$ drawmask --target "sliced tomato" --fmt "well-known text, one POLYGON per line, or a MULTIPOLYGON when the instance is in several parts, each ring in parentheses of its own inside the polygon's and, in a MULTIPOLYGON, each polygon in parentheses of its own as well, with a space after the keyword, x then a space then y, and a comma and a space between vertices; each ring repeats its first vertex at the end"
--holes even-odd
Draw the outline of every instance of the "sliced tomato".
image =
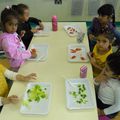
POLYGON ((76 48, 76 51, 80 51, 82 49, 80 48, 76 48))
POLYGON ((72 56, 71 59, 75 59, 76 57, 77 56, 72 56))
POLYGON ((71 53, 76 53, 76 50, 72 49, 71 48, 71 53))
POLYGON ((80 56, 81 60, 85 60, 85 57, 81 57, 80 56))

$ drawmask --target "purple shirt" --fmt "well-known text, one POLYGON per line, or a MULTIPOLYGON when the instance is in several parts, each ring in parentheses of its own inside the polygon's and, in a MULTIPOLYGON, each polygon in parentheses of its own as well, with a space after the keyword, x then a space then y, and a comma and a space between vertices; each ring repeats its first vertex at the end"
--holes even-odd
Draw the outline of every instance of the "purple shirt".
POLYGON ((115 28, 110 21, 106 26, 102 27, 100 22, 98 18, 96 16, 93 20, 91 27, 88 29, 88 34, 92 34, 96 36, 100 34, 101 33, 103 33, 109 31, 114 31, 115 29, 115 28))
POLYGON ((27 59, 31 57, 31 52, 28 50, 26 50, 24 45, 22 41, 18 38, 18 34, 16 33, 11 34, 13 33, 5 33, 7 32, 0 34, 0 49, 4 50, 6 55, 9 60, 10 64, 12 68, 19 68, 21 64, 23 64, 26 58, 27 59))

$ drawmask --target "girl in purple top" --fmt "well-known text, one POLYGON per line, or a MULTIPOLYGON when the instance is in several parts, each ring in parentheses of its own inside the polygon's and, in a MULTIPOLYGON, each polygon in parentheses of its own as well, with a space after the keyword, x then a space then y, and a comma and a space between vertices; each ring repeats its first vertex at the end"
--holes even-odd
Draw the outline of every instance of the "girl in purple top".
POLYGON ((96 36, 102 33, 107 33, 105 32, 111 31, 114 35, 114 36, 117 41, 117 43, 120 43, 120 34, 117 30, 116 32, 115 25, 115 12, 114 7, 110 4, 105 4, 98 9, 98 14, 99 16, 94 18, 92 24, 88 30, 88 36, 90 44, 91 51, 92 51, 94 46, 96 43, 96 36))
POLYGON ((3 32, 0 36, 0 42, 1 46, 0 46, 1 48, 0 49, 4 50, 7 57, 9 59, 10 65, 12 69, 12 70, 17 71, 22 64, 23 64, 25 60, 31 57, 33 57, 33 58, 37 56, 36 53, 30 51, 25 49, 25 47, 23 43, 20 38, 19 39, 17 32, 16 34, 18 24, 18 20, 16 12, 12 9, 10 8, 6 8, 2 11, 1 16, 1 20, 3 28, 3 32))

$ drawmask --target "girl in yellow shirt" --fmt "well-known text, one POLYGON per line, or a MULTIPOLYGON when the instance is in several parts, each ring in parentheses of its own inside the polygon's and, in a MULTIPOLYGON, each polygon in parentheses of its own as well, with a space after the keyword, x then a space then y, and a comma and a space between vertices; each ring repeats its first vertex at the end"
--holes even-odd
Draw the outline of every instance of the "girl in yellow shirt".
POLYGON ((92 53, 89 54, 90 60, 93 67, 93 73, 94 77, 95 77, 100 74, 100 73, 105 66, 106 59, 112 52, 112 43, 114 39, 113 34, 110 32, 106 32, 108 33, 103 33, 98 35, 96 38, 97 42, 94 48, 92 53))
POLYGON ((2 65, 0 63, 0 106, 1 106, 8 103, 15 103, 19 100, 17 96, 15 95, 11 95, 13 96, 6 97, 8 93, 9 90, 7 82, 6 83, 6 78, 7 78, 11 80, 16 80, 27 81, 32 79, 36 79, 36 74, 34 73, 32 73, 26 76, 21 75, 15 72, 13 72, 7 69, 2 65))

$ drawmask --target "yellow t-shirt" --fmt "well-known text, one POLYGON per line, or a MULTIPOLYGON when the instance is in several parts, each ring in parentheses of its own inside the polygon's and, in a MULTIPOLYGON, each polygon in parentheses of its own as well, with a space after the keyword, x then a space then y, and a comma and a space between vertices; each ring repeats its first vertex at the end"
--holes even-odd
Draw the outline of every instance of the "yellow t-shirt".
POLYGON ((7 82, 6 81, 6 77, 5 79, 4 73, 6 70, 6 68, 2 65, 0 63, 0 96, 5 97, 3 96, 7 96, 9 90, 7 82))
MULTIPOLYGON (((97 65, 101 67, 102 68, 106 67, 105 66, 105 63, 107 58, 113 51, 112 52, 112 47, 110 47, 110 49, 106 54, 102 55, 100 55, 97 51, 97 47, 96 44, 93 50, 93 57, 95 58, 97 65)), ((95 78, 101 71, 102 70, 96 69, 98 68, 93 67, 93 74, 95 78)))

